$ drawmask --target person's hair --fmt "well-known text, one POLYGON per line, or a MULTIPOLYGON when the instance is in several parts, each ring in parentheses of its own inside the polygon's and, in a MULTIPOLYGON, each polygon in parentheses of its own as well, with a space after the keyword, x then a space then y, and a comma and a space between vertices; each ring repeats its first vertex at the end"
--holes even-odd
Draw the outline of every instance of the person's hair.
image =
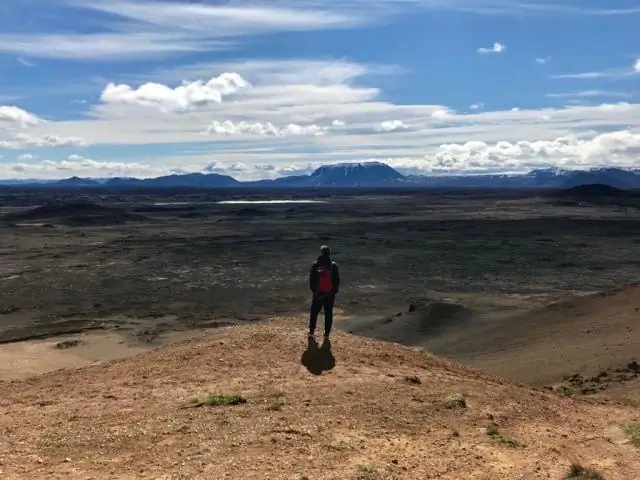
POLYGON ((325 245, 322 245, 320 249, 321 253, 324 255, 329 255, 331 254, 331 250, 329 246, 325 245))

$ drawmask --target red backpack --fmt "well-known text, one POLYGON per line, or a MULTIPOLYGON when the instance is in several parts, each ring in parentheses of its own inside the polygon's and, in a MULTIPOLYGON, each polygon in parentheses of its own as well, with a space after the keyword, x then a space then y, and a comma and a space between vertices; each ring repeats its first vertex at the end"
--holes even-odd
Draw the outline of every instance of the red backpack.
POLYGON ((332 274, 333 269, 333 265, 327 266, 323 265, 316 268, 316 272, 318 276, 318 293, 329 293, 333 291, 332 274))

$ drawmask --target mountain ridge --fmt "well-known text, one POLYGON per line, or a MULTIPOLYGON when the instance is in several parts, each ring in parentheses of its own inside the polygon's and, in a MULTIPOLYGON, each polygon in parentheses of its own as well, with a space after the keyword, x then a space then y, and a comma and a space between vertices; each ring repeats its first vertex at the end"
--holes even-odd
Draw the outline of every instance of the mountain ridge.
POLYGON ((359 188, 367 187, 392 188, 568 188, 588 184, 602 184, 621 189, 631 189, 640 188, 640 170, 615 167, 593 168, 586 170, 573 170, 557 168, 535 169, 527 173, 515 174, 452 174, 431 176, 404 174, 382 162, 371 161, 369 162, 345 162, 323 165, 307 175, 296 175, 267 179, 244 181, 238 180, 231 176, 215 173, 201 173, 173 174, 151 178, 119 177, 104 179, 73 177, 61 180, 45 181, 15 181, 5 180, 0 182, 0 186, 14 185, 40 187, 90 187, 94 188, 115 187, 134 188, 141 187, 160 188, 183 187, 210 188, 240 188, 244 187, 263 188, 359 188))

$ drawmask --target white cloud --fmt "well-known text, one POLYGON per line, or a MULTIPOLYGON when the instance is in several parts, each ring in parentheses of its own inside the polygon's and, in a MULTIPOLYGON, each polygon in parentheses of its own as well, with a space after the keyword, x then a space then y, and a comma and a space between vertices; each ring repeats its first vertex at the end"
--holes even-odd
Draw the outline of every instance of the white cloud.
POLYGON ((613 91, 599 90, 586 90, 582 91, 573 92, 555 93, 547 93, 546 96, 553 98, 575 98, 608 97, 626 98, 630 98, 632 95, 626 92, 613 91))
POLYGON ((607 166, 620 166, 633 167, 637 166, 636 158, 640 151, 640 131, 634 132, 623 130, 594 136, 589 139, 581 139, 574 135, 563 136, 552 140, 530 141, 524 140, 516 142, 501 141, 490 144, 480 141, 471 141, 460 144, 444 144, 432 152, 420 158, 391 158, 386 161, 392 166, 413 173, 489 173, 500 172, 523 173, 535 168, 544 168, 552 166, 579 169, 607 166))
POLYGON ((539 57, 535 59, 537 63, 542 65, 546 64, 550 62, 552 58, 549 56, 547 57, 539 57))
POLYGON ((258 34, 343 28, 367 24, 373 20, 367 13, 345 10, 329 3, 325 8, 316 8, 311 5, 302 6, 247 3, 217 5, 199 2, 118 0, 114 1, 60 0, 59 4, 85 9, 82 19, 91 14, 107 14, 97 25, 104 31, 88 33, 59 33, 56 29, 52 32, 26 33, 0 33, 0 52, 39 58, 52 58, 82 61, 120 61, 126 59, 149 59, 194 52, 234 49, 239 37, 258 34))
POLYGON ((210 51, 230 48, 228 44, 207 39, 191 37, 176 33, 168 32, 161 33, 140 31, 141 27, 137 31, 110 33, 95 33, 85 34, 73 33, 67 34, 53 33, 31 34, 0 34, 0 52, 50 59, 120 61, 128 59, 157 57, 166 55, 201 51, 205 50, 210 51))
POLYGON ((218 135, 228 135, 226 136, 252 134, 262 136, 274 136, 278 137, 295 136, 318 136, 323 135, 328 131, 328 127, 323 127, 315 124, 309 125, 304 125, 290 124, 282 128, 278 128, 270 122, 264 124, 257 122, 252 124, 250 123, 240 122, 236 124, 228 120, 221 123, 217 121, 212 122, 206 129, 206 133, 218 135))
MULTIPOLYGON (((153 81, 158 88, 147 90, 137 87, 139 83, 126 80, 125 96, 111 97, 112 102, 90 105, 74 119, 31 126, 27 133, 33 137, 83 138, 87 145, 101 144, 101 157, 109 146, 163 144, 166 154, 147 159, 135 158, 138 165, 162 165, 161 170, 193 168, 201 169, 215 161, 221 165, 231 158, 247 167, 237 174, 247 178, 276 175, 285 164, 292 171, 335 161, 359 161, 381 156, 425 162, 425 155, 447 159, 453 154, 442 146, 481 142, 487 144, 488 160, 500 157, 490 148, 522 142, 552 142, 566 137, 586 141, 604 132, 621 131, 637 132, 640 127, 640 104, 626 103, 564 106, 560 108, 488 110, 478 108, 462 114, 444 105, 396 104, 383 98, 381 91, 374 87, 375 67, 343 61, 292 59, 283 61, 235 62, 239 69, 229 68, 233 63, 205 66, 200 64, 188 72, 205 71, 204 80, 185 82, 181 86, 197 85, 203 87, 223 72, 238 76, 252 86, 239 89, 220 103, 215 101, 193 102, 194 97, 179 92, 178 81, 171 85, 153 81), (208 125, 210 134, 203 134, 208 125), (187 108, 197 104, 200 108, 187 108)), ((540 155, 515 155, 510 162, 501 157, 505 169, 541 162, 540 155)), ((626 163, 632 156, 618 152, 606 161, 626 163)), ((564 162, 563 157, 548 156, 549 161, 564 162)), ((117 161, 126 163, 126 157, 118 156, 117 161)), ((83 153, 92 157, 91 147, 83 153)), ((452 162, 458 166, 465 159, 452 162)))
POLYGON ((555 79, 597 79, 616 76, 614 72, 596 71, 591 72, 585 72, 565 74, 559 74, 551 75, 550 78, 555 79))
POLYGON ((33 67, 37 66, 35 64, 20 57, 19 58, 18 56, 17 61, 24 66, 29 67, 33 67))
POLYGON ((332 124, 334 127, 338 127, 345 126, 345 122, 341 120, 337 119, 336 119, 334 120, 333 120, 332 124))
POLYGON ((484 108, 484 104, 483 102, 479 102, 471 105, 468 107, 472 110, 476 110, 484 108))
POLYGON ((44 179, 51 180, 68 178, 74 176, 97 178, 118 177, 134 177, 143 178, 154 177, 170 173, 175 170, 165 167, 160 167, 133 162, 98 161, 76 155, 71 155, 67 159, 58 161, 46 160, 35 162, 29 162, 33 157, 22 156, 19 163, 0 163, 0 178, 9 179, 44 179))
POLYGON ((226 4, 186 3, 177 2, 128 0, 106 2, 77 0, 77 5, 164 28, 179 29, 196 32, 211 37, 223 37, 279 31, 301 31, 331 27, 350 26, 362 22, 361 16, 352 16, 326 9, 285 7, 272 4, 259 5, 255 4, 235 5, 230 3, 226 4))
POLYGON ((111 82, 106 86, 100 97, 101 101, 108 104, 121 104, 138 105, 146 107, 156 107, 163 111, 180 110, 186 110, 214 103, 221 103, 223 97, 236 92, 241 89, 250 87, 249 83, 236 73, 224 73, 219 76, 212 78, 206 82, 200 80, 183 84, 174 88, 158 83, 146 83, 136 88, 123 84, 117 85, 111 82))
POLYGON ((0 106, 0 124, 5 123, 17 125, 25 127, 37 125, 45 121, 32 114, 15 106, 0 106))
POLYGON ((19 161, 27 161, 31 160, 35 158, 32 154, 28 154, 28 153, 26 154, 21 154, 18 158, 19 161))
POLYGON ((441 109, 435 111, 431 114, 431 118, 438 119, 442 119, 451 118, 454 113, 451 110, 447 109, 441 109))
POLYGON ((637 59, 634 65, 629 65, 624 67, 608 69, 600 71, 594 71, 551 75, 550 78, 557 79, 573 79, 590 80, 606 78, 617 79, 624 78, 636 75, 639 71, 640 63, 640 59, 637 59))
POLYGON ((36 136, 25 133, 17 133, 5 140, 0 140, 0 149, 20 149, 28 147, 77 147, 87 145, 84 139, 80 137, 62 137, 55 135, 50 135, 36 136))
POLYGON ((498 42, 495 42, 491 48, 481 47, 477 49, 478 53, 484 54, 493 53, 502 53, 506 50, 506 46, 505 45, 498 42))
MULTIPOLYGON (((54 11, 42 13, 35 7, 30 10, 30 22, 49 21, 47 15, 56 14, 61 18, 68 15, 68 11, 56 9, 71 6, 85 11, 73 13, 75 18, 89 18, 90 25, 99 27, 101 31, 89 33, 61 33, 59 28, 33 33, 0 33, 0 52, 37 58, 56 58, 83 61, 119 61, 125 59, 149 59, 194 52, 235 49, 239 38, 247 35, 352 28, 387 21, 391 18, 427 10, 446 10, 479 15, 538 16, 558 16, 562 17, 631 15, 640 13, 640 8, 589 8, 582 6, 534 1, 527 2, 507 0, 379 0, 375 2, 360 0, 347 0, 340 2, 333 0, 281 0, 274 2, 247 0, 220 3, 216 2, 125 0, 60 0, 52 2, 54 11)), ((484 50, 493 52, 495 47, 484 50)))
POLYGON ((392 132, 397 130, 406 129, 410 128, 402 121, 398 120, 393 120, 389 121, 384 121, 378 125, 374 126, 374 130, 378 132, 392 132))

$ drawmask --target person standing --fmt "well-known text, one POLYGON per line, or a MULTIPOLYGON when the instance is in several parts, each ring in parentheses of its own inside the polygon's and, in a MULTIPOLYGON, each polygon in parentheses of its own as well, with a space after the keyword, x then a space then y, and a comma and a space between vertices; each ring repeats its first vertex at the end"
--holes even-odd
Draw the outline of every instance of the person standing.
POLYGON ((313 264, 309 274, 309 285, 313 295, 310 309, 309 330, 309 337, 314 336, 318 317, 320 310, 324 308, 324 337, 328 338, 331 332, 333 321, 333 310, 335 302, 335 297, 339 290, 340 286, 340 274, 337 264, 332 260, 330 247, 326 245, 322 245, 320 249, 321 253, 313 264))

